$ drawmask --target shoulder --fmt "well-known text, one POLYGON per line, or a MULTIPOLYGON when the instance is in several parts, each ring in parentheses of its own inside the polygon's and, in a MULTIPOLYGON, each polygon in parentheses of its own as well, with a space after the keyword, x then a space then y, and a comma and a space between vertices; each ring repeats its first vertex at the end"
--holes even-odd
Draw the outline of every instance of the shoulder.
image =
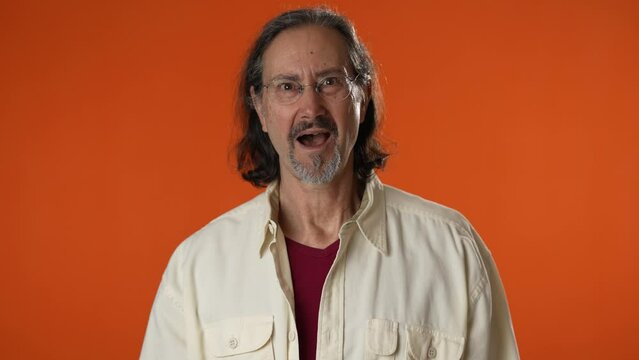
POLYGON ((459 211, 435 202, 407 192, 389 185, 384 185, 385 199, 387 210, 399 214, 403 217, 413 217, 428 222, 451 226, 462 233, 459 235, 471 236, 472 232, 472 228, 468 220, 459 211))
POLYGON ((238 225, 238 223, 254 221, 258 221, 258 218, 263 219, 266 215, 268 211, 268 206, 266 197, 266 193, 261 193, 252 199, 232 209, 212 220, 200 230, 205 232, 213 230, 219 227, 231 226, 238 225))
POLYGON ((404 247, 424 257, 433 256, 433 261, 442 265, 451 274, 463 269, 463 273, 469 287, 468 291, 470 299, 474 302, 487 284, 488 275, 486 265, 492 263, 490 252, 479 235, 468 220, 459 211, 390 186, 385 185, 386 215, 388 223, 389 241, 394 241, 396 247, 404 247), (399 241, 402 236, 407 237, 399 241))
POLYGON ((263 233, 265 224, 269 209, 267 203, 266 194, 262 193, 250 200, 224 213, 212 220, 200 229, 184 240, 180 246, 186 254, 193 256, 203 252, 203 250, 223 250, 221 248, 234 247, 239 250, 247 247, 263 233))

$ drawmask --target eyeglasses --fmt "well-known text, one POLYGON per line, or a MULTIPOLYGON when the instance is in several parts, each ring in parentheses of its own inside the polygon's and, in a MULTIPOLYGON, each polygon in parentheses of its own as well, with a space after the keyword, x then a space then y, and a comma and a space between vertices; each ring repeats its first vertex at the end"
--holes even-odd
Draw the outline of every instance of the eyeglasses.
POLYGON ((262 86, 267 90, 268 95, 276 102, 282 105, 289 105, 295 103, 301 96, 306 88, 313 87, 316 92, 326 100, 334 102, 341 102, 349 98, 352 92, 353 84, 359 75, 352 79, 343 74, 334 74, 322 78, 314 84, 302 84, 299 82, 291 79, 281 78, 274 79, 267 84, 262 86))

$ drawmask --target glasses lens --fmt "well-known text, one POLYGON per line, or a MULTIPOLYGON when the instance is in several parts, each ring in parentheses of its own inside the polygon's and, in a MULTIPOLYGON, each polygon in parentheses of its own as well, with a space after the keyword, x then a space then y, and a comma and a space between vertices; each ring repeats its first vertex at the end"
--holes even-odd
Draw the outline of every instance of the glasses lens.
POLYGON ((276 80, 267 88, 273 95, 276 101, 283 104, 289 104, 294 102, 298 99, 301 92, 302 86, 298 83, 294 81, 288 80, 276 80))
POLYGON ((349 97, 350 93, 350 84, 345 76, 330 76, 321 80, 318 84, 318 89, 320 94, 324 97, 330 100, 337 101, 342 101, 349 97))

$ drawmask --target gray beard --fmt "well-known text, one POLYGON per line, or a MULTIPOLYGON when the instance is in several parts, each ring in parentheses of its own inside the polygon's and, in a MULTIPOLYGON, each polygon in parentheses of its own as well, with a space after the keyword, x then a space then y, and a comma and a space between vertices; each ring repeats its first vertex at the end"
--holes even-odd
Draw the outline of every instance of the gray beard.
POLYGON ((320 154, 312 155, 312 164, 306 165, 299 161, 294 154, 294 147, 290 147, 289 150, 288 156, 294 175, 301 181, 305 183, 317 185, 330 183, 335 177, 342 162, 341 156, 338 150, 337 141, 335 141, 335 146, 332 157, 327 161, 323 160, 320 154))

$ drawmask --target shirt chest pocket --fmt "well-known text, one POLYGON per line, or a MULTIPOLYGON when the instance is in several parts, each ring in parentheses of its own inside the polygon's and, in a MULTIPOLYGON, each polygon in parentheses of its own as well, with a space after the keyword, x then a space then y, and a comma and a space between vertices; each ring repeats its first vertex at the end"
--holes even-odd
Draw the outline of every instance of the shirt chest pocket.
POLYGON ((461 359, 464 347, 464 338, 451 336, 442 332, 425 327, 407 326, 406 331, 407 341, 406 358, 410 360, 432 359, 441 360, 457 360, 461 359))
POLYGON ((230 360, 247 360, 254 359, 271 360, 274 358, 271 338, 273 330, 273 316, 254 316, 250 317, 235 318, 222 320, 211 324, 204 329, 204 343, 205 357, 207 360, 223 358, 230 360))
POLYGON ((392 360, 397 359, 420 360, 460 360, 463 353, 465 339, 461 337, 455 337, 428 327, 403 325, 391 320, 371 319, 367 325, 365 360, 392 360), (405 345, 400 352, 399 340, 405 345))
POLYGON ((393 360, 397 351, 398 339, 398 323, 393 321, 381 319, 371 319, 368 323, 366 338, 365 360, 393 360))

